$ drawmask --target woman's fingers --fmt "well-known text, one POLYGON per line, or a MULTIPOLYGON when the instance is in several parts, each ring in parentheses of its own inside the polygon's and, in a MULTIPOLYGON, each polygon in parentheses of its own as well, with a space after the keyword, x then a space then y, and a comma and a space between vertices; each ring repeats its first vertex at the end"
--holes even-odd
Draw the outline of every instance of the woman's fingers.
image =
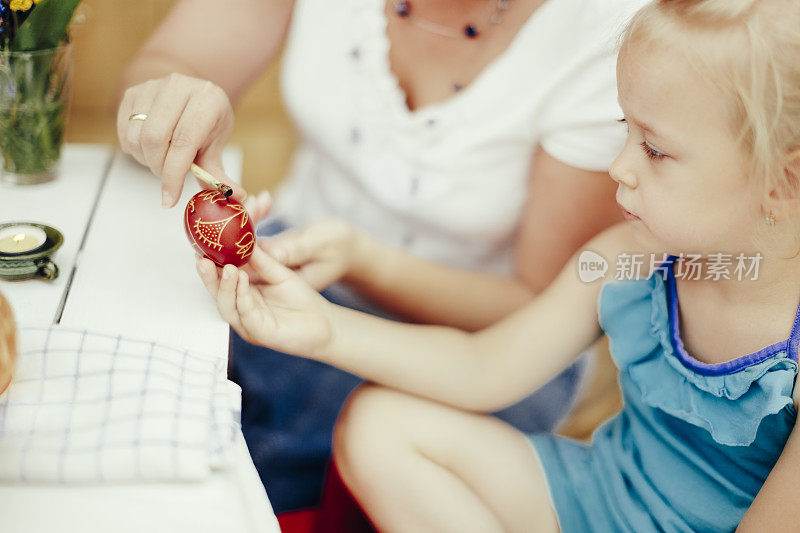
POLYGON ((256 195, 249 196, 244 203, 245 207, 255 226, 268 215, 272 205, 272 197, 269 191, 265 190, 256 195))
MULTIPOLYGON (((144 121, 140 120, 130 120, 130 114, 123 118, 126 122, 123 135, 120 139, 123 150, 131 155, 141 164, 146 165, 146 160, 143 153, 140 136, 144 121)), ((149 116, 150 111, 160 85, 158 80, 151 80, 136 87, 132 94, 131 114, 145 114, 149 116)))
POLYGON ((145 82, 128 89, 124 94, 117 116, 117 131, 123 151, 130 154, 162 179, 162 204, 166 207, 172 207, 179 199, 185 178, 193 161, 203 159, 211 168, 206 169, 231 186, 237 199, 243 200, 246 194, 241 186, 232 183, 222 170, 221 161, 222 148, 229 137, 232 129, 232 109, 229 98, 223 89, 211 82, 175 73, 166 77, 145 82), (147 114, 146 120, 129 120, 132 113, 147 114))
POLYGON ((271 194, 268 190, 262 190, 256 197, 256 210, 257 222, 259 222, 263 219, 268 215, 272 207, 273 203, 273 198, 271 194))
MULTIPOLYGON (((248 197, 246 190, 239 184, 228 177, 224 170, 222 163, 222 150, 216 145, 209 148, 200 150, 194 162, 213 176, 229 186, 233 189, 232 197, 240 202, 246 201, 248 197)), ((210 185, 198 179, 201 188, 210 188, 210 185)))
POLYGON ((173 74, 168 77, 153 102, 147 120, 142 123, 140 136, 143 154, 147 164, 153 173, 157 176, 162 176, 164 163, 175 128, 188 103, 192 90, 188 77, 173 74))
POLYGON ((138 90, 138 87, 131 87, 125 91, 118 110, 116 123, 119 142, 123 151, 128 152, 126 142, 127 129, 130 115, 132 114, 132 109, 135 92, 138 90))
POLYGON ((224 115, 229 104, 225 95, 217 93, 223 91, 208 81, 204 86, 191 95, 174 129, 164 161, 162 175, 161 173, 164 204, 165 207, 171 207, 179 199, 185 178, 200 149, 209 143, 210 134, 220 120, 224 120, 224 115))

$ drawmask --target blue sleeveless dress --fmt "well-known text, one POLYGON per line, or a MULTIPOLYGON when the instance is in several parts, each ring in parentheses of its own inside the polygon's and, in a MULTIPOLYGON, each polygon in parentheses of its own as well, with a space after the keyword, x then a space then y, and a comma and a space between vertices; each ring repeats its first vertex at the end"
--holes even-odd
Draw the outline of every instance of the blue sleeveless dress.
POLYGON ((619 381, 625 403, 621 412, 594 432, 591 446, 549 434, 530 436, 543 468, 562 532, 733 532, 779 457, 797 418, 792 399, 800 335, 800 308, 797 312, 789 339, 725 363, 708 364, 695 360, 685 351, 679 333, 678 300, 671 260, 665 265, 666 275, 656 274, 647 279, 609 282, 602 288, 599 300, 600 324, 610 338, 612 355, 619 370, 619 381))

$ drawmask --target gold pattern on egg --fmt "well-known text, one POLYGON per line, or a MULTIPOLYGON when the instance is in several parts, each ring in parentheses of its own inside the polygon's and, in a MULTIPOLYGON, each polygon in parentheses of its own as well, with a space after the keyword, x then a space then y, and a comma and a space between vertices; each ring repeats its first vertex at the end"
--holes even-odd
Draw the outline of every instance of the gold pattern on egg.
MULTIPOLYGON (((227 198, 216 190, 208 189, 197 194, 196 196, 203 200, 208 201, 212 203, 228 202, 227 198)), ((232 207, 237 204, 228 204, 232 207)))
POLYGON ((235 243, 238 249, 236 253, 242 257, 242 259, 249 257, 252 253, 255 241, 255 235, 251 232, 244 234, 241 239, 235 243))
MULTIPOLYGON (((236 217, 241 217, 240 227, 244 228, 248 220, 248 216, 244 207, 239 204, 227 204, 227 206, 234 210, 234 214, 224 219, 213 221, 203 221, 201 217, 196 220, 192 226, 196 237, 208 246, 218 251, 222 250, 221 236, 228 224, 236 217)), ((219 199, 212 196, 218 194, 216 191, 208 191, 212 194, 206 198, 202 198, 215 202, 219 199)), ((254 239, 252 233, 249 233, 239 240, 240 244, 248 234, 254 239)), ((248 255, 252 252, 252 243, 250 247, 248 255)), ((223 196, 222 200, 227 201, 223 196)), ((239 255, 242 253, 240 248, 239 255)))

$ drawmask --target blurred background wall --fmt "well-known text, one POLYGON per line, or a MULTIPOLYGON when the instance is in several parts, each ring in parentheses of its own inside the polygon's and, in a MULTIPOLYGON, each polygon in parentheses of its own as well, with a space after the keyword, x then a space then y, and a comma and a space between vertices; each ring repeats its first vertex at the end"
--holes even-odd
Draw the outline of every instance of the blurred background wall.
MULTIPOLYGON (((67 130, 67 142, 100 142, 117 144, 116 127, 110 106, 118 78, 127 63, 170 8, 174 0, 84 0, 79 9, 85 20, 73 30, 74 73, 72 103, 67 130)), ((231 142, 241 145, 244 150, 243 181, 248 191, 257 192, 264 188, 273 189, 286 171, 295 141, 295 133, 286 115, 280 98, 278 86, 278 63, 266 71, 236 106, 235 128, 231 142)))

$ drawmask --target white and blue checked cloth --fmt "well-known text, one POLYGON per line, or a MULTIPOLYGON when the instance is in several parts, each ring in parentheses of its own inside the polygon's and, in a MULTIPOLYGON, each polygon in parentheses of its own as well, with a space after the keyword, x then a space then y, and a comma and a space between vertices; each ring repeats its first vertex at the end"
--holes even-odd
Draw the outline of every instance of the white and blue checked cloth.
POLYGON ((11 385, 0 397, 0 481, 30 483, 99 483, 145 481, 198 481, 231 463, 240 426, 241 389, 225 378, 225 361, 149 342, 53 326, 49 328, 22 328, 19 332, 19 355, 11 385))

